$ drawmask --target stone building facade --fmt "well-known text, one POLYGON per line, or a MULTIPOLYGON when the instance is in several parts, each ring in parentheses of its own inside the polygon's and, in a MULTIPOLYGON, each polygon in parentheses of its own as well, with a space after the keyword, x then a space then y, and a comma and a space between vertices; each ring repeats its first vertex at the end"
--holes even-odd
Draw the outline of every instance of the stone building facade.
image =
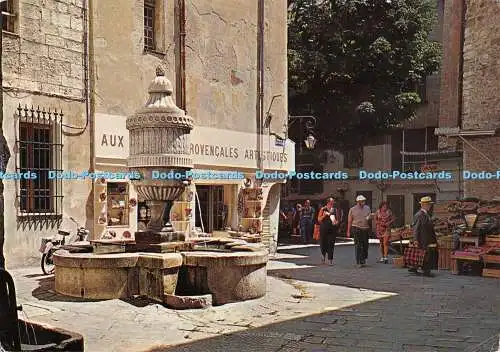
MULTIPOLYGON (((281 133, 287 120, 287 1, 222 1, 195 0, 191 1, 137 0, 131 2, 79 0, 11 0, 5 9, 9 20, 3 32, 4 108, 4 130, 12 151, 20 144, 21 128, 14 117, 19 105, 28 106, 27 114, 38 122, 37 108, 64 113, 62 123, 53 123, 51 128, 59 128, 50 141, 45 141, 49 149, 59 150, 43 166, 68 171, 122 172, 127 170, 129 140, 125 119, 145 104, 148 94, 147 89, 159 65, 173 84, 176 103, 193 117, 195 124, 191 147, 196 169, 234 171, 255 175, 255 170, 294 170, 294 142, 278 145, 270 132, 281 133), (274 115, 268 128, 262 126, 267 110, 274 115)), ((6 181, 6 252, 8 264, 27 264, 30 258, 37 258, 40 238, 55 233, 61 222, 73 232, 76 228, 65 220, 71 217, 90 228, 93 239, 109 232, 118 238, 128 238, 138 227, 138 219, 143 210, 140 200, 128 180, 79 180, 47 180, 44 187, 52 203, 43 209, 20 210, 21 181, 6 181)), ((201 202, 189 204, 190 209, 203 209, 201 217, 198 210, 188 225, 198 226, 200 217, 207 233, 230 227, 238 229, 243 217, 238 214, 238 196, 242 180, 198 180, 195 184, 201 202)), ((263 220, 268 244, 275 247, 277 234, 280 184, 268 184, 263 220)), ((9 171, 39 167, 37 159, 21 167, 18 152, 9 164, 9 171)), ((27 197, 33 203, 37 189, 30 183, 27 197)), ((36 141, 29 141, 32 149, 36 141)))
POLYGON ((12 154, 6 172, 13 173, 34 170, 38 175, 37 180, 22 181, 4 178, 5 192, 5 251, 8 266, 30 263, 41 255, 38 253, 41 237, 54 235, 63 217, 73 217, 84 226, 86 219, 85 210, 90 190, 90 182, 49 180, 44 169, 87 170, 90 164, 90 139, 89 129, 85 128, 87 120, 85 70, 84 58, 85 46, 84 24, 86 12, 82 1, 66 0, 61 1, 19 0, 3 2, 3 10, 9 14, 4 16, 2 61, 3 79, 3 108, 4 118, 3 129, 12 154), (64 116, 49 114, 49 110, 64 116), (23 108, 19 114, 18 106, 23 108))
MULTIPOLYGON (((260 169, 283 170, 294 169, 292 142, 283 147, 274 145, 272 131, 281 133, 287 118, 287 1, 214 1, 200 0, 188 1, 138 0, 125 7, 116 2, 98 2, 91 10, 93 22, 91 29, 92 53, 92 82, 96 97, 93 105, 95 120, 95 167, 99 170, 125 170, 128 153, 128 134, 124 121, 146 102, 148 86, 153 78, 156 66, 162 66, 167 77, 173 84, 176 104, 183 109, 193 118, 195 126, 191 134, 191 150, 195 170, 239 171, 250 176, 260 169), (290 155, 286 162, 272 157, 260 164, 255 150, 259 149, 273 152, 269 155, 290 155), (123 145, 102 145, 106 135, 124 137, 123 145), (263 129, 261 121, 263 111, 273 114, 269 128, 263 129), (120 26, 109 19, 120 12, 120 26), (256 137, 261 129, 265 135, 263 141, 256 137), (259 92, 260 81, 263 89, 259 92)), ((194 182, 199 202, 190 197, 174 206, 171 217, 178 228, 201 227, 207 232, 223 232, 227 227, 238 230, 245 216, 238 214, 238 196, 243 180, 199 179, 194 182), (184 215, 185 209, 192 209, 194 216, 188 221, 184 215)), ((269 203, 263 211, 263 228, 270 246, 275 248, 277 235, 280 185, 269 185, 269 203)), ((99 220, 106 211, 96 197, 94 225, 94 235, 111 230, 119 237, 135 230, 133 226, 141 212, 146 212, 143 203, 130 211, 128 224, 121 227, 109 226, 99 220)), ((106 191, 99 185, 94 190, 95 195, 106 191)), ((135 197, 132 186, 129 197, 135 197)))
MULTIPOLYGON (((442 88, 443 93, 441 101, 440 121, 441 148, 460 150, 463 155, 463 169, 473 172, 490 172, 495 174, 500 168, 500 137, 498 133, 500 126, 499 68, 498 53, 500 46, 500 2, 492 0, 471 1, 455 0, 446 2, 445 25, 448 29, 444 57, 442 88)), ((463 180, 464 196, 475 197, 488 200, 500 196, 500 182, 496 178, 492 180, 463 180)))

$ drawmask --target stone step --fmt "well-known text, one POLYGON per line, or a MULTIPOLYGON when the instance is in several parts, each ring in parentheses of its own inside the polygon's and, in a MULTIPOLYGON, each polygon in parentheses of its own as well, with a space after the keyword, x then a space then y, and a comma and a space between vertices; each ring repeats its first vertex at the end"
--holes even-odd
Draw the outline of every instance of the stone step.
POLYGON ((212 295, 210 294, 203 295, 183 296, 168 294, 164 294, 164 302, 169 308, 178 309, 203 309, 212 307, 212 295))
POLYGON ((185 232, 158 232, 160 233, 154 232, 143 231, 135 233, 135 242, 138 244, 156 244, 168 242, 176 242, 185 240, 185 232))
POLYGON ((179 241, 175 242, 168 242, 153 244, 137 243, 133 245, 127 245, 127 252, 138 252, 163 253, 169 253, 182 251, 193 250, 194 244, 188 242, 179 241))

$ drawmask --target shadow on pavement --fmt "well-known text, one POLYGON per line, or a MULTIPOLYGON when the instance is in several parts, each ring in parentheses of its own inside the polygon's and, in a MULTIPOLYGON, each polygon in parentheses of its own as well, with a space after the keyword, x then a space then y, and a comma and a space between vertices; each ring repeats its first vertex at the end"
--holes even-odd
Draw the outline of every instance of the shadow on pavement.
POLYGON ((24 275, 24 277, 29 278, 45 277, 48 275, 42 274, 27 274, 29 275, 24 275))
POLYGON ((48 301, 73 302, 98 302, 103 300, 99 300, 85 299, 76 297, 72 297, 61 295, 55 292, 54 288, 55 284, 54 275, 45 276, 37 281, 39 286, 32 291, 32 296, 40 300, 44 301, 48 301))
POLYGON ((319 248, 313 247, 280 250, 280 254, 287 254, 291 257, 278 260, 300 265, 314 265, 310 267, 280 270, 273 270, 268 274, 304 281, 398 293, 398 295, 346 308, 273 324, 267 326, 193 342, 175 347, 166 346, 153 348, 149 352, 171 351, 175 352, 244 351, 321 351, 388 352, 417 351, 422 352, 461 351, 468 352, 497 351, 500 331, 500 280, 452 275, 448 272, 440 271, 433 279, 410 275, 407 270, 393 268, 392 264, 377 264, 378 250, 376 245, 370 248, 369 266, 361 269, 353 267, 354 248, 348 246, 339 246, 335 249, 337 266, 319 266, 319 248), (294 255, 306 257, 294 259, 294 255))

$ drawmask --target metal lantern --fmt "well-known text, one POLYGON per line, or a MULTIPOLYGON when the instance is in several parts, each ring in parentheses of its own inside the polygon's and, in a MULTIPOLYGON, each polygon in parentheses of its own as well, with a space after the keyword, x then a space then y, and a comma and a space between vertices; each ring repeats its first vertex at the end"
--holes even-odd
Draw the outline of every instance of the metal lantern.
POLYGON ((316 140, 314 136, 312 135, 310 135, 306 138, 305 143, 305 144, 308 149, 314 149, 316 142, 316 140))

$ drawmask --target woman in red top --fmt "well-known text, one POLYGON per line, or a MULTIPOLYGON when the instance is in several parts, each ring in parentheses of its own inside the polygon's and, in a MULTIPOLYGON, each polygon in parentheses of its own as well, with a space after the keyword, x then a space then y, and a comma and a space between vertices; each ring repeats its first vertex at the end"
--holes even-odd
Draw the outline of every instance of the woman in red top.
POLYGON ((388 258, 389 242, 391 231, 390 233, 391 226, 395 219, 388 205, 387 201, 382 201, 380 204, 378 209, 375 214, 376 227, 376 231, 377 237, 380 241, 380 246, 381 256, 380 263, 388 263, 388 258))

